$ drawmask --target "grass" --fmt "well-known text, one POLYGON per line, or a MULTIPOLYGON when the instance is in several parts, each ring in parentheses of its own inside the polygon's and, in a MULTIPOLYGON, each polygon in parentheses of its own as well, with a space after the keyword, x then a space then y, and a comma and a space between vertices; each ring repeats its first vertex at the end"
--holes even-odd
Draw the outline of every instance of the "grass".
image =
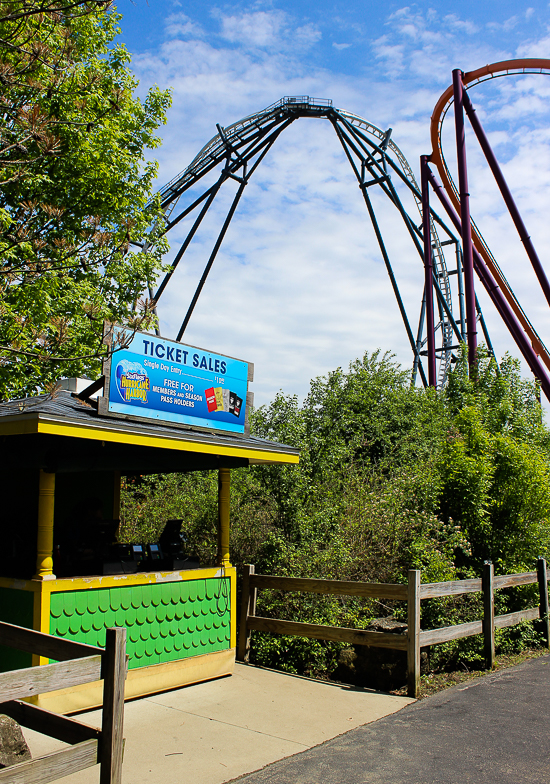
MULTIPOLYGON (((495 665, 492 671, 486 670, 470 670, 466 668, 456 671, 436 673, 428 673, 421 676, 419 699, 426 698, 443 690, 487 675, 494 672, 515 666, 529 660, 535 659, 549 653, 548 649, 544 648, 527 649, 517 654, 496 656, 495 665)), ((407 687, 405 686, 399 689, 389 692, 399 696, 407 696, 407 687)))

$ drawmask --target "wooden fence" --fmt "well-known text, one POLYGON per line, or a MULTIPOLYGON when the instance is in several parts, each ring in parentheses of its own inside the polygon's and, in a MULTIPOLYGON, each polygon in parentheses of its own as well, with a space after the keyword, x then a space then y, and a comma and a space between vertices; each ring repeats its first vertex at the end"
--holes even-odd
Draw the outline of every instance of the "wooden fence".
POLYGON ((0 644, 34 654, 56 660, 55 663, 0 673, 0 713, 11 717, 23 726, 69 744, 68 748, 0 770, 0 784, 46 784, 93 765, 100 764, 100 784, 121 784, 123 737, 124 685, 127 671, 126 644, 126 629, 120 628, 107 629, 106 645, 104 649, 59 638, 0 621, 0 644), (104 680, 102 725, 100 730, 68 717, 53 713, 21 700, 60 689, 100 680, 104 680))
POLYGON ((237 659, 248 662, 252 630, 407 651, 408 696, 417 697, 419 692, 420 664, 420 649, 428 646, 483 633, 486 668, 493 668, 495 656, 495 629, 511 626, 524 621, 540 618, 543 623, 546 646, 550 648, 550 629, 548 599, 548 577, 545 559, 539 557, 536 571, 494 577, 493 563, 485 562, 482 578, 422 584, 420 570, 409 570, 407 584, 389 584, 283 577, 255 574, 255 565, 246 565, 243 575, 239 641, 237 659), (407 601, 407 633, 398 634, 319 625, 256 616, 257 591, 267 589, 407 601), (447 597, 480 591, 483 595, 483 619, 467 623, 430 630, 420 630, 420 608, 422 599, 447 597), (535 583, 539 585, 539 606, 500 616, 494 616, 494 590, 535 583))

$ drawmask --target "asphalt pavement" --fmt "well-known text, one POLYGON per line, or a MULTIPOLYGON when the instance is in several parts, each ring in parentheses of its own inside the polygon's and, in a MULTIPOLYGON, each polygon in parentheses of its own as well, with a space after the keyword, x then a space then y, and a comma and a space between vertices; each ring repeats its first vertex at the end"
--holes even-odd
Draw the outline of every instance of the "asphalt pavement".
POLYGON ((260 770, 233 780, 243 784, 550 784, 550 654, 517 666, 484 676, 409 705, 398 712, 347 732, 311 749, 271 764, 260 770))

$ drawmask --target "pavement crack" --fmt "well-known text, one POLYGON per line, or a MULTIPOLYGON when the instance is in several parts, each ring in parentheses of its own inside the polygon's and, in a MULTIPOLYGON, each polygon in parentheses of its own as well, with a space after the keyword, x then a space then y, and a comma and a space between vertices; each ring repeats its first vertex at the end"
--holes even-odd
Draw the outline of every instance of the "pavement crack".
POLYGON ((287 742, 300 747, 303 749, 309 749, 311 746, 280 736, 265 732, 241 725, 213 718, 171 706, 149 699, 148 701, 165 708, 210 721, 215 721, 222 724, 244 730, 276 739, 287 742))

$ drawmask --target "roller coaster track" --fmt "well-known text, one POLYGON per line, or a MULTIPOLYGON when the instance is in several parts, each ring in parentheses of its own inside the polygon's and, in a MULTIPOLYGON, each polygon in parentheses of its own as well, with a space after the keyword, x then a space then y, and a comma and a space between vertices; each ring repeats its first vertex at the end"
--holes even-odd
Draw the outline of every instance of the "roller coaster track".
MULTIPOLYGON (((421 304, 417 332, 413 333, 369 193, 370 186, 379 187, 400 214, 421 261, 423 257, 422 228, 418 226, 418 215, 412 217, 404 207, 393 180, 404 184, 412 195, 421 217, 421 194, 413 172, 403 153, 391 137, 391 129, 385 131, 357 115, 333 107, 332 101, 303 96, 291 97, 287 96, 264 109, 224 128, 218 125, 218 133, 204 146, 186 169, 175 177, 159 191, 167 232, 193 213, 198 214, 164 279, 152 299, 158 302, 205 216, 223 184, 235 180, 239 187, 176 339, 182 337, 245 187, 254 172, 278 137, 292 122, 301 117, 317 117, 327 119, 332 125, 358 181, 390 279, 413 354, 413 383, 418 372, 423 383, 427 384, 423 361, 425 354, 425 297, 421 304), (219 178, 182 209, 180 203, 185 194, 193 188, 193 195, 200 180, 221 164, 219 178)), ((455 233, 431 210, 431 237, 434 260, 434 284, 439 320, 436 326, 438 336, 438 384, 444 384, 456 348, 465 338, 461 286, 461 267, 459 241, 455 233), (449 271, 442 245, 454 245, 456 252, 456 271, 449 271), (457 274, 460 316, 454 315, 450 276, 457 274), (439 234, 443 229, 446 238, 441 242, 439 234)), ((490 344, 481 313, 478 309, 486 340, 490 344)))
MULTIPOLYGON (((512 310, 529 338, 534 349, 548 370, 550 370, 550 354, 519 302, 505 276, 480 232, 472 219, 472 243, 482 257, 512 310)), ((442 126, 447 113, 454 102, 452 84, 442 95, 436 105, 431 120, 431 136, 432 150, 429 161, 436 165, 444 187, 456 211, 460 214, 460 199, 458 191, 444 156, 442 142, 442 126)), ((496 78, 513 75, 528 74, 543 74, 550 75, 550 59, 523 59, 497 62, 463 74, 462 81, 465 88, 469 89, 475 85, 496 78)))

